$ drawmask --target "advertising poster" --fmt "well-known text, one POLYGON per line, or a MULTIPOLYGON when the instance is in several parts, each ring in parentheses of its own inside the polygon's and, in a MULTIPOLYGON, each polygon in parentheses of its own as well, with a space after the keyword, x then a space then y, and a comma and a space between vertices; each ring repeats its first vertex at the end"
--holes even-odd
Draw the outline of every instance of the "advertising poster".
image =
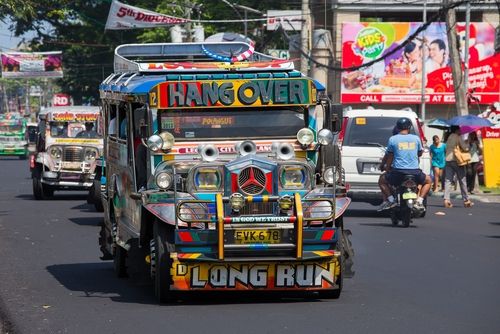
MULTIPOLYGON (((342 67, 357 66, 385 56, 383 60, 371 66, 354 71, 343 72, 341 87, 341 103, 421 103, 422 70, 425 66, 425 82, 426 102, 432 104, 451 104, 455 102, 453 83, 450 64, 445 23, 432 23, 420 37, 416 38, 395 53, 388 56, 386 55, 400 45, 421 26, 421 22, 387 23, 343 23, 342 28, 342 67)), ((470 27, 469 50, 469 87, 470 99, 481 104, 489 104, 500 100, 500 53, 494 53, 495 27, 488 23, 472 23, 470 27)), ((465 25, 460 22, 457 26, 460 43, 462 60, 465 41, 465 25)))
POLYGON ((31 53, 17 52, 1 53, 2 69, 2 78, 59 78, 63 77, 62 60, 62 51, 57 51, 55 52, 37 52, 31 53))

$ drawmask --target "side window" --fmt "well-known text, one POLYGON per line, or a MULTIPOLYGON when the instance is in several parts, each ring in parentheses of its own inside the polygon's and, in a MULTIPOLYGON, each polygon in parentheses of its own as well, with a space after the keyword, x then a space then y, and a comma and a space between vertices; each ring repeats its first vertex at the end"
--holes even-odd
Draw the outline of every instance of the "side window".
POLYGON ((119 124, 118 132, 119 138, 122 139, 126 140, 127 138, 127 129, 128 123, 127 114, 126 109, 127 111, 127 107, 124 103, 119 106, 118 113, 118 126, 119 124))
POLYGON ((117 130, 116 122, 117 124, 117 106, 113 104, 109 105, 108 104, 108 109, 109 113, 108 118, 109 121, 108 126, 108 135, 112 137, 116 137, 117 133, 116 128, 117 130))

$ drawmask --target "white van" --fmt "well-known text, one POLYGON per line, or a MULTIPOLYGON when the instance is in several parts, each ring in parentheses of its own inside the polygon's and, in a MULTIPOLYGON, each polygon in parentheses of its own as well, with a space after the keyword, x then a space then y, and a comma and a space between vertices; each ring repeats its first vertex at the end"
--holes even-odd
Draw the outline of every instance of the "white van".
MULTIPOLYGON (((411 133, 418 135, 424 143, 424 134, 416 113, 409 110, 387 110, 368 108, 367 109, 351 110, 344 111, 344 119, 342 129, 339 135, 339 142, 342 154, 342 162, 345 172, 345 180, 348 186, 348 195, 354 201, 369 202, 376 205, 382 202, 382 195, 378 185, 378 180, 381 173, 379 166, 386 149, 387 143, 399 118, 406 117, 412 120, 413 125, 411 129, 411 133)), ((420 167, 424 173, 428 174, 430 170, 430 156, 426 147, 420 161, 420 167)))

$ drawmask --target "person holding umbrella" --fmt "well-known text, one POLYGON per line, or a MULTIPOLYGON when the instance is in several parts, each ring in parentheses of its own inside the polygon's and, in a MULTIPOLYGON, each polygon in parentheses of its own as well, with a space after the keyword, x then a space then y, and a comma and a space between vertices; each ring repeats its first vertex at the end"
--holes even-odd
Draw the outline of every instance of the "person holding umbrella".
POLYGON ((468 193, 472 194, 475 188, 476 172, 477 165, 481 159, 479 157, 481 154, 483 146, 477 135, 478 134, 474 131, 469 133, 468 137, 467 142, 470 148, 471 160, 467 167, 466 177, 467 183, 468 193))
POLYGON ((455 153, 455 148, 458 148, 463 151, 468 151, 469 148, 460 135, 460 126, 452 125, 450 129, 450 134, 446 142, 446 152, 445 181, 444 204, 445 207, 450 208, 453 206, 450 200, 451 185, 456 174, 465 208, 475 205, 468 197, 466 181, 466 165, 459 166, 455 153))

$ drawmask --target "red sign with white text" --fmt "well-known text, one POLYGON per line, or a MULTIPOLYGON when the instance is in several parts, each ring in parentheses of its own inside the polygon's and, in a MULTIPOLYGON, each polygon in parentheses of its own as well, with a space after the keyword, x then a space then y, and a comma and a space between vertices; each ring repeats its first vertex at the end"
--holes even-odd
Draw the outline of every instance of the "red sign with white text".
POLYGON ((52 104, 54 106, 70 106, 71 104, 70 96, 66 94, 59 93, 53 95, 52 104))
POLYGON ((492 127, 484 128, 483 128, 481 132, 482 138, 493 138, 500 139, 500 111, 493 110, 484 113, 479 116, 486 118, 494 125, 492 127))
MULTIPOLYGON (((341 103, 408 103, 417 104, 421 102, 422 73, 425 67, 425 99, 428 104, 453 104, 455 100, 453 81, 451 72, 445 23, 432 23, 426 30, 424 35, 411 41, 402 48, 391 54, 402 43, 420 27, 422 23, 376 23, 363 22, 359 23, 344 23, 342 27, 342 67, 358 66, 376 59, 385 58, 381 61, 368 67, 342 74, 341 103)), ((500 100, 500 53, 494 52, 495 27, 488 23, 472 23, 470 27, 469 50, 469 103, 490 104, 500 100)), ((465 24, 457 24, 457 30, 462 48, 465 40, 465 24)), ((465 57, 462 50, 461 57, 465 57)))

